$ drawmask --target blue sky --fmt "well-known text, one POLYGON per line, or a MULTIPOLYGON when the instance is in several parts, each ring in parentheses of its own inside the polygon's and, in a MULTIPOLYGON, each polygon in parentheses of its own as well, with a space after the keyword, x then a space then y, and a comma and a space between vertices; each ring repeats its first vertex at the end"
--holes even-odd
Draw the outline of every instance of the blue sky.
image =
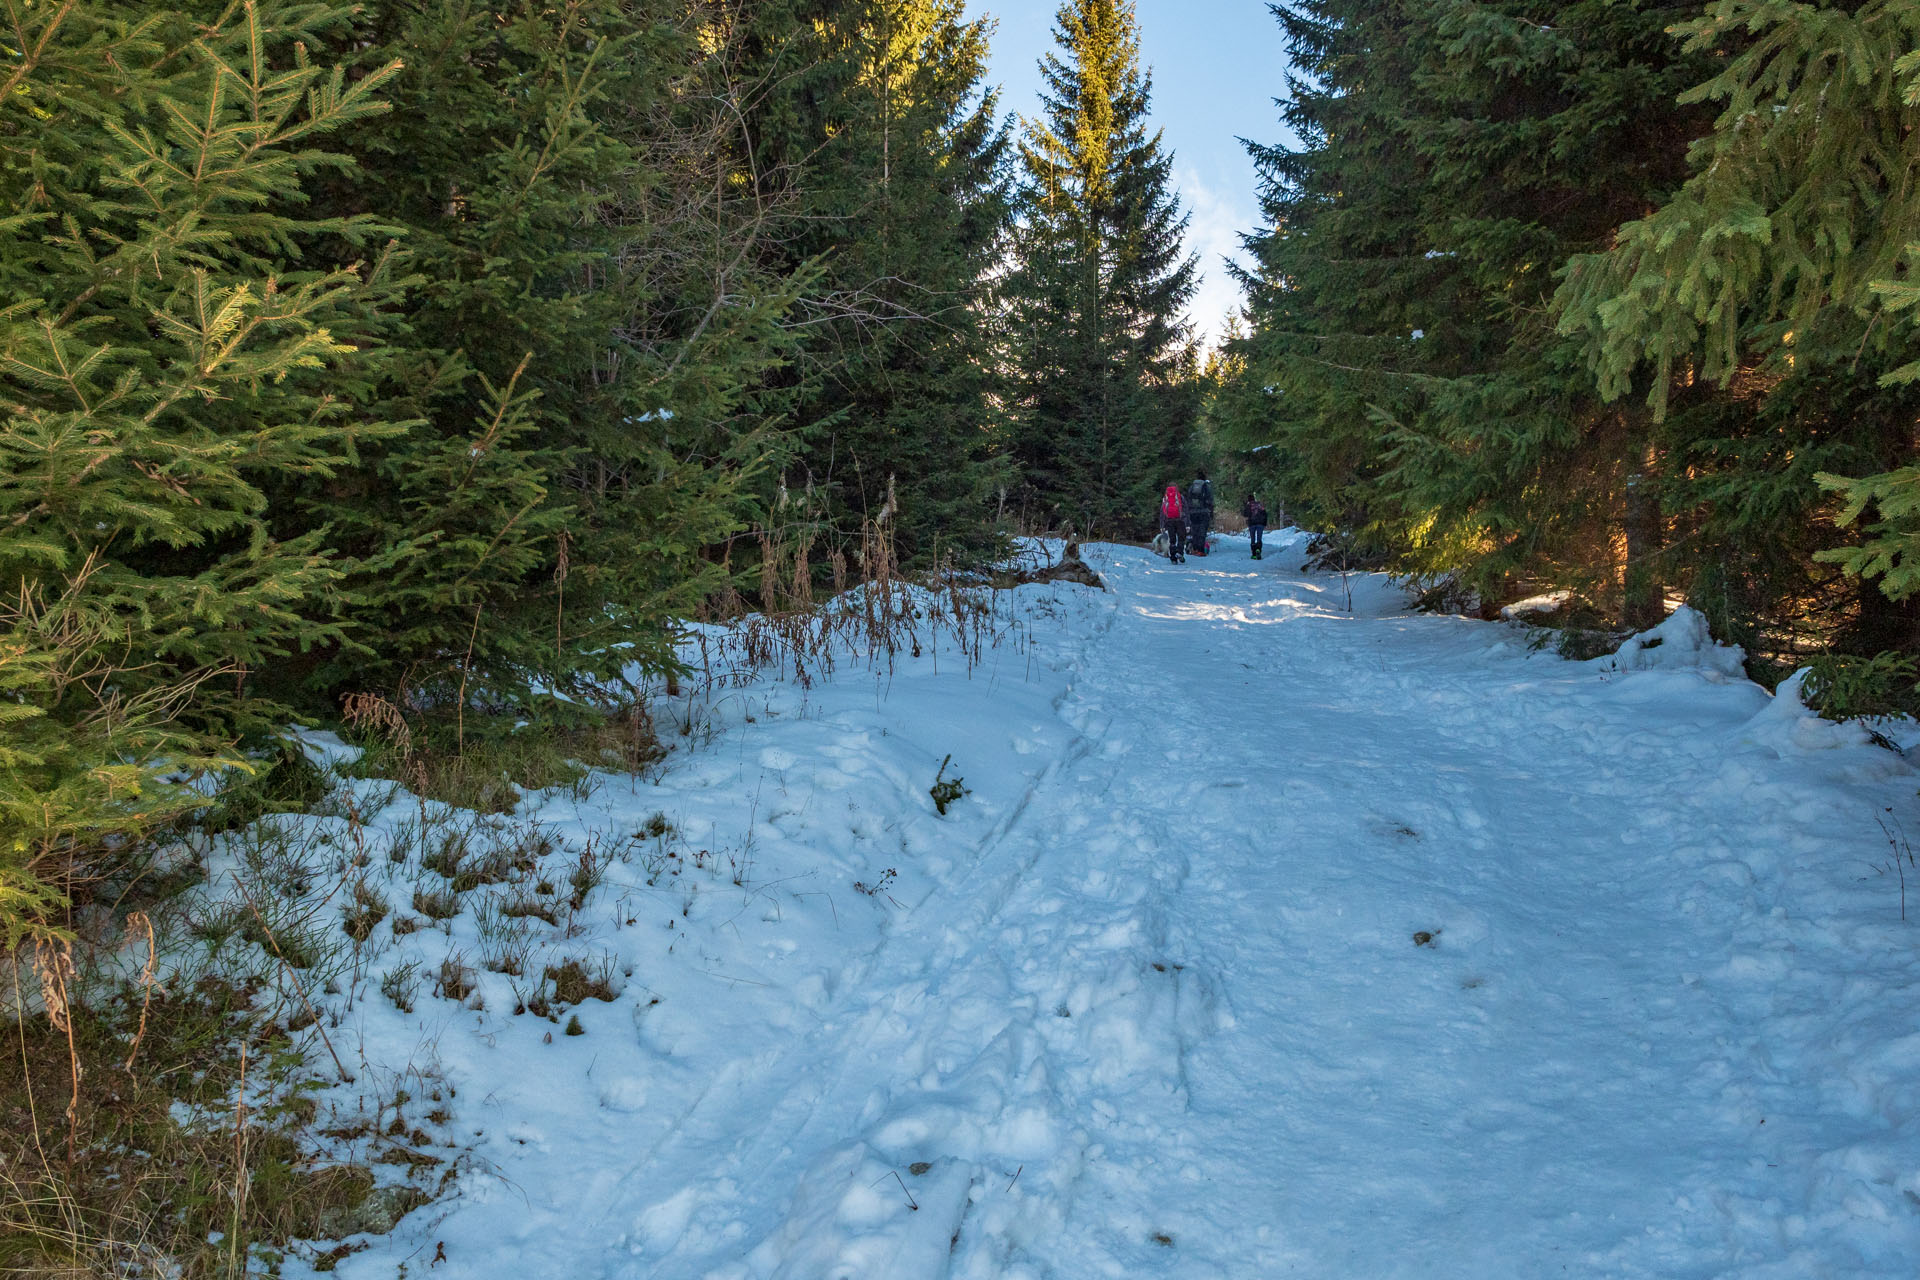
MULTIPOLYGON (((1183 203, 1192 218, 1188 247, 1200 254, 1205 280, 1191 310, 1202 335, 1216 335, 1227 314, 1238 305, 1239 294, 1221 266, 1221 256, 1239 252, 1238 234, 1254 229, 1259 219, 1254 168, 1238 137, 1269 143, 1282 137, 1274 98, 1284 93, 1285 55, 1283 35, 1265 0, 1136 0, 1144 59, 1154 74, 1153 116, 1175 158, 1175 173, 1183 203)), ((1058 0, 968 0, 969 15, 989 14, 997 19, 991 78, 1003 88, 1002 108, 1028 116, 1038 111, 1038 58, 1053 47, 1051 35, 1058 0)))

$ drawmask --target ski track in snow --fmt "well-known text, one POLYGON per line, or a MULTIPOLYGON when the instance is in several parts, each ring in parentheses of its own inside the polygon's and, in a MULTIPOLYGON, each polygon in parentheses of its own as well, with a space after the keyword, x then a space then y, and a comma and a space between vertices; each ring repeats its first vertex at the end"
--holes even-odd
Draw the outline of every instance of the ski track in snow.
POLYGON ((1237 544, 1179 567, 1124 548, 1088 548, 1114 594, 1081 593, 1038 673, 988 672, 881 692, 817 694, 813 719, 732 724, 629 802, 635 816, 698 791, 774 777, 795 797, 768 839, 825 840, 835 792, 883 779, 898 792, 896 910, 828 882, 759 919, 759 898, 704 936, 723 981, 639 974, 663 1003, 539 1057, 506 1015, 422 1028, 487 1139, 456 1195, 338 1265, 341 1276, 382 1276, 446 1243, 434 1275, 759 1280, 1171 1277, 1910 1276, 1920 1264, 1919 936, 1900 923, 1877 814, 1914 817, 1912 769, 1852 731, 1775 714, 1761 689, 1699 668, 1614 672, 1525 652, 1511 627, 1409 614, 1384 580, 1356 577, 1350 615, 1339 578, 1299 573, 1299 546, 1277 535, 1258 564, 1237 544), (923 790, 947 749, 974 789, 944 821, 923 790), (819 922, 776 960, 786 909, 819 922), (938 847, 933 871, 908 875, 907 861, 938 847), (878 906, 870 934, 840 923, 878 906))

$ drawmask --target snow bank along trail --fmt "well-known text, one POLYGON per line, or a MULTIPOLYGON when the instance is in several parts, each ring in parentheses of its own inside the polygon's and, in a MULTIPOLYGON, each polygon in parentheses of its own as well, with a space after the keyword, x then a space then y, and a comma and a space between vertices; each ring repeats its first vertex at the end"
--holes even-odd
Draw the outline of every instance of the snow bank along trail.
POLYGON ((345 1275, 384 1275, 445 1245, 437 1276, 793 1278, 1778 1276, 1912 1276, 1920 1266, 1920 925, 1903 925, 1883 822, 1920 833, 1913 772, 1896 756, 1726 673, 1725 660, 1667 638, 1667 664, 1627 672, 1530 653, 1514 627, 1408 614, 1386 582, 1309 576, 1279 536, 1256 564, 1230 539, 1216 556, 1175 567, 1128 548, 1089 551, 1114 593, 1047 588, 1029 653, 999 655, 978 671, 843 672, 814 689, 760 688, 656 785, 607 778, 590 798, 549 799, 541 820, 584 830, 664 812, 691 848, 755 859, 742 884, 610 876, 613 925, 593 939, 632 973, 618 1001, 583 1008, 588 1035, 541 1039, 546 1023, 497 1011, 389 1019, 373 1037, 414 1036, 458 1090, 476 1156, 455 1197, 338 1265, 345 1275), (972 791, 941 818, 925 791, 948 752, 972 791))

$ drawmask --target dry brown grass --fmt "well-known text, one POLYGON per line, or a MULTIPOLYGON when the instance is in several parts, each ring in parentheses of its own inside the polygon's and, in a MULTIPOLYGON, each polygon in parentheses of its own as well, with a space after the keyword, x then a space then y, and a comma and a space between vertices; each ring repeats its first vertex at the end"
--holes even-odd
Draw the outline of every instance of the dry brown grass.
POLYGON ((1212 522, 1213 532, 1236 534, 1244 533, 1248 527, 1247 522, 1236 507, 1229 509, 1225 508, 1217 509, 1212 522))
POLYGON ((373 1191, 372 1175, 351 1166, 324 1166, 303 1154, 302 1132, 316 1119, 287 1010, 264 1008, 265 990, 208 978, 185 990, 155 992, 145 1010, 138 995, 70 1010, 71 1037, 44 1018, 0 1028, 15 1069, 0 1070, 0 1274, 60 1277, 179 1275, 186 1279, 244 1275, 249 1263, 299 1240, 324 1236, 373 1191), (68 1083, 77 1064, 83 1084, 68 1115, 68 1083))
POLYGON ((425 721, 392 723, 362 720, 356 737, 365 754, 345 772, 355 777, 389 779, 402 783, 417 796, 481 814, 509 814, 518 807, 521 792, 576 785, 594 768, 639 774, 665 754, 644 705, 635 700, 609 709, 594 724, 574 726, 525 726, 483 733, 469 717, 462 733, 453 733, 451 725, 425 721))
MULTIPOLYGON (((999 611, 993 589, 1035 579, 962 570, 951 557, 936 557, 929 570, 908 575, 898 560, 892 529, 893 499, 863 525, 853 546, 829 551, 824 562, 831 575, 831 599, 815 602, 813 576, 814 535, 806 528, 780 535, 762 534, 758 610, 731 588, 708 602, 701 618, 717 628, 697 635, 699 658, 690 691, 677 679, 669 684, 670 697, 691 693, 696 700, 728 687, 743 687, 771 673, 807 688, 847 663, 863 663, 890 673, 900 657, 949 656, 970 671, 1017 626, 999 611)), ((682 735, 692 732, 691 720, 676 723, 682 735)))

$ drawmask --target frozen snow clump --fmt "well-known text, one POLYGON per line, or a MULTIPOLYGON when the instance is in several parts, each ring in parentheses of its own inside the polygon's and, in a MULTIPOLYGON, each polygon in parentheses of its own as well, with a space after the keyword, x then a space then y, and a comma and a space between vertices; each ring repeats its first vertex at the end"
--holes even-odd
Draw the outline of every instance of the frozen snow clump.
POLYGON ((1723 677, 1744 678, 1744 650, 1738 646, 1719 644, 1713 640, 1705 615, 1683 604, 1661 624, 1626 641, 1616 653, 1593 660, 1603 667, 1620 671, 1695 668, 1723 677))

